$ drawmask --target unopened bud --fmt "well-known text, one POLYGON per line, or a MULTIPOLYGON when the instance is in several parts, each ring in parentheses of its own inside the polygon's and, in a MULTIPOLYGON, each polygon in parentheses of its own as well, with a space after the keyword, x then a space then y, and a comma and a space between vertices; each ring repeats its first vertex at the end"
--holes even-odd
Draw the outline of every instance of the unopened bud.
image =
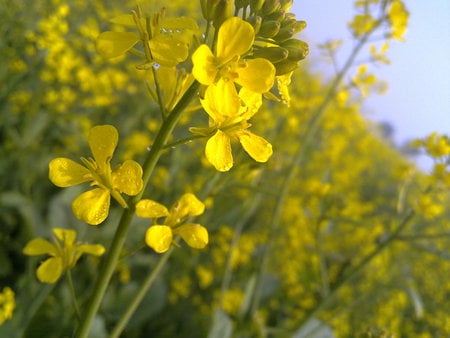
POLYGON ((286 59, 288 57, 289 53, 287 49, 279 47, 262 47, 264 48, 259 48, 254 50, 253 55, 256 58, 264 58, 268 60, 273 63, 276 63, 286 59))
POLYGON ((262 19, 260 16, 256 15, 252 15, 245 20, 250 23, 254 29, 256 35, 259 31, 261 27, 262 19))
POLYGON ((276 21, 264 21, 261 25, 258 35, 266 38, 270 38, 275 36, 279 33, 280 27, 280 22, 276 21))
POLYGON ((281 8, 280 0, 267 0, 264 3, 263 7, 262 5, 262 11, 264 15, 268 15, 272 13, 281 8))
POLYGON ((303 59, 308 55, 309 51, 309 47, 307 43, 301 40, 295 39, 290 39, 285 41, 280 45, 284 48, 289 52, 289 54, 287 58, 292 61, 299 61, 303 59))
POLYGON ((286 13, 282 10, 280 9, 273 12, 269 15, 264 16, 264 20, 272 20, 282 22, 286 19, 285 18, 286 13))
POLYGON ((201 8, 203 17, 208 21, 212 21, 214 17, 215 9, 215 8, 219 2, 219 0, 200 0, 201 8))
POLYGON ((281 28, 278 33, 274 38, 277 42, 282 42, 291 38, 294 34, 294 30, 291 28, 281 28))
POLYGON ((222 23, 233 15, 233 1, 231 0, 219 0, 215 8, 213 20, 213 24, 216 29, 218 29, 222 23))
POLYGON ((250 4, 251 12, 254 13, 260 11, 262 7, 265 1, 266 0, 250 0, 250 4))
POLYGON ((293 4, 293 0, 280 0, 281 8, 283 11, 288 12, 291 8, 293 4))
POLYGON ((295 70, 297 67, 298 69, 298 64, 297 62, 287 59, 285 60, 284 60, 275 64, 274 65, 276 69, 276 76, 278 76, 283 75, 295 70))

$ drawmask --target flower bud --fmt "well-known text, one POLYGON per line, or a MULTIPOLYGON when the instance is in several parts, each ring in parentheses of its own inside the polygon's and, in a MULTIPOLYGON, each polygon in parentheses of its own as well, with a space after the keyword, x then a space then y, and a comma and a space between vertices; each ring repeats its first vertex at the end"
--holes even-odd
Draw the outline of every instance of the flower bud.
POLYGON ((256 15, 252 15, 245 20, 250 23, 254 29, 256 35, 259 31, 261 27, 262 19, 260 16, 256 15))
POLYGON ((281 47, 285 48, 288 52, 289 54, 287 58, 292 61, 299 61, 303 59, 308 55, 309 51, 309 47, 307 43, 301 40, 295 39, 290 39, 283 42, 282 41, 281 47))
POLYGON ((264 19, 267 20, 272 20, 282 22, 285 20, 286 13, 282 10, 280 9, 273 12, 269 15, 264 16, 264 19))
POLYGON ((281 8, 280 0, 266 0, 263 5, 262 7, 262 11, 264 15, 268 15, 272 13, 281 8))
POLYGON ((258 35, 266 38, 270 38, 275 36, 279 33, 280 27, 280 22, 276 21, 264 21, 261 25, 258 35))
POLYGON ((262 47, 264 48, 259 48, 254 50, 253 56, 256 58, 264 58, 268 60, 273 63, 276 63, 286 59, 288 57, 289 53, 287 49, 279 47, 262 47))
POLYGON ((222 23, 233 15, 233 1, 231 0, 219 0, 216 5, 214 9, 214 11, 213 24, 216 29, 218 29, 222 23))
POLYGON ((291 38, 294 34, 294 30, 291 28, 284 28, 279 30, 276 36, 274 36, 274 39, 278 42, 282 42, 291 38))
POLYGON ((254 13, 259 11, 263 7, 265 0, 250 0, 250 4, 251 12, 254 13))
POLYGON ((212 21, 214 16, 215 11, 215 7, 216 7, 219 1, 220 0, 200 0, 201 8, 203 17, 208 21, 212 21))
POLYGON ((282 10, 286 12, 290 10, 293 4, 293 0, 280 0, 281 8, 282 10))
POLYGON ((274 65, 276 69, 276 76, 278 76, 289 73, 289 72, 294 71, 297 67, 298 69, 298 62, 292 61, 288 59, 286 59, 274 64, 274 65))

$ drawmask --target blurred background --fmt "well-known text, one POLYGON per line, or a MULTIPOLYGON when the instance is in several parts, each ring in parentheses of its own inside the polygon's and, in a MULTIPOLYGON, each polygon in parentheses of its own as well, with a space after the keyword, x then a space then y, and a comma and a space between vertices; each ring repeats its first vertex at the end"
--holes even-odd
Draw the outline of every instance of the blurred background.
MULTIPOLYGON (((371 70, 375 73, 379 79, 388 82, 388 91, 383 95, 373 95, 368 98, 364 106, 364 113, 370 119, 389 124, 393 129, 392 139, 398 147, 404 147, 411 139, 420 138, 435 131, 445 134, 450 134, 450 1, 446 0, 421 1, 405 0, 405 4, 410 13, 408 29, 403 43, 394 42, 389 45, 387 56, 392 61, 390 65, 371 66, 371 70)), ((350 22, 355 12, 352 1, 314 0, 294 1, 294 11, 300 19, 305 20, 309 26, 301 33, 304 40, 309 42, 311 51, 310 60, 318 60, 311 64, 321 71, 325 71, 323 62, 320 62, 320 52, 316 46, 328 40, 344 40, 337 58, 342 63, 352 49, 352 37, 346 23, 350 22)), ((422 169, 429 170, 433 162, 424 156, 415 156, 415 161, 422 169)), ((330 64, 329 75, 334 71, 330 64)))

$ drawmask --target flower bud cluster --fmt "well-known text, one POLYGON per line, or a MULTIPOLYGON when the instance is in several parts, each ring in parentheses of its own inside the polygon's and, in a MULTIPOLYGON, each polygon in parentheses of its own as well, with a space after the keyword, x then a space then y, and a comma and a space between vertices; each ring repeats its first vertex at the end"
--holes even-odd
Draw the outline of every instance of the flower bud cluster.
POLYGON ((267 59, 273 63, 276 69, 276 75, 282 75, 294 71, 298 66, 298 62, 306 57, 310 51, 307 43, 294 37, 306 27, 306 22, 297 20, 295 14, 288 12, 292 5, 292 0, 250 0, 249 3, 250 14, 246 20, 254 27, 256 35, 256 43, 254 47, 254 57, 262 57, 267 59))
POLYGON ((251 24, 255 32, 255 43, 253 50, 253 58, 265 58, 274 64, 277 76, 289 73, 296 69, 299 61, 304 59, 308 54, 309 48, 307 43, 294 37, 306 27, 306 21, 301 21, 296 19, 295 14, 288 12, 292 5, 293 0, 235 0, 233 4, 231 0, 201 0, 201 5, 203 17, 208 21, 212 22, 215 28, 219 27, 225 20, 233 15, 233 7, 236 13, 242 12, 242 17, 251 24))

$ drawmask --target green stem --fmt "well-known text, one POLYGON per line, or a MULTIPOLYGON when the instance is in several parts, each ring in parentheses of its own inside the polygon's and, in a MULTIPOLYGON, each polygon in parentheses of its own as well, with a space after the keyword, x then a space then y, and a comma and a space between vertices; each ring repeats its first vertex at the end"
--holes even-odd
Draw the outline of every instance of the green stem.
POLYGON ((151 272, 147 277, 141 286, 138 292, 133 299, 119 321, 114 328, 109 338, 118 338, 123 330, 124 330, 129 320, 134 313, 148 291, 164 266, 170 257, 174 247, 172 246, 167 252, 163 254, 157 264, 151 272))
POLYGON ((68 269, 66 273, 66 275, 69 287, 72 300, 76 315, 78 321, 82 320, 81 319, 80 309, 79 308, 75 291, 73 283, 73 281, 70 269, 68 269))
POLYGON ((134 205, 141 199, 153 171, 171 134, 181 115, 197 92, 199 86, 198 82, 194 82, 164 121, 156 137, 153 145, 143 166, 143 189, 139 194, 131 198, 129 204, 130 208, 124 209, 111 245, 93 289, 92 295, 84 313, 78 333, 77 337, 82 338, 88 337, 90 328, 93 320, 97 313, 110 280, 114 272, 132 220, 134 215, 134 205))

